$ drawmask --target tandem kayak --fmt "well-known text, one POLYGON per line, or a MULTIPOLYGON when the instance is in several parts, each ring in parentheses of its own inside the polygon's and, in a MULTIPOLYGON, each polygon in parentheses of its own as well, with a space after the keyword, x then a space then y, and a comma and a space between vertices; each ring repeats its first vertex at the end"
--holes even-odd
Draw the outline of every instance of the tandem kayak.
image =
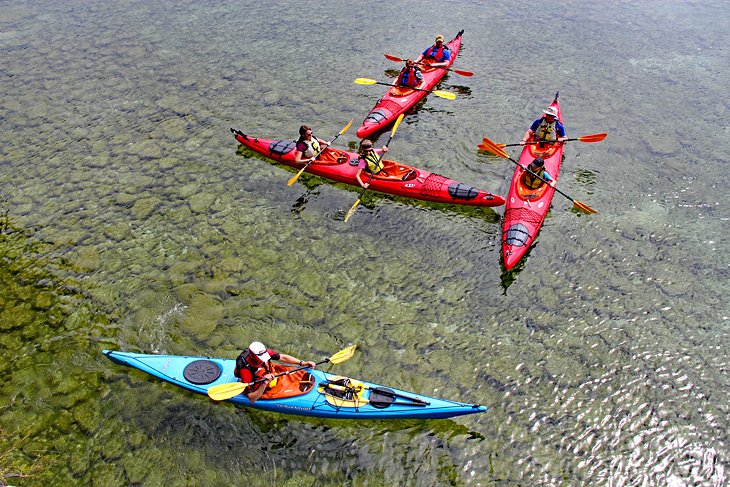
MULTIPOLYGON (((410 89, 406 87, 394 86, 388 90, 384 96, 378 101, 363 122, 356 135, 360 138, 365 138, 385 128, 396 120, 399 115, 406 112, 426 96, 428 92, 419 90, 432 90, 446 74, 447 70, 443 68, 430 68, 424 63, 422 69, 423 81, 417 86, 418 90, 410 89)), ((452 67, 461 46, 463 30, 445 45, 451 50, 451 57, 448 67, 452 67)))
MULTIPOLYGON (((330 374, 317 369, 301 369, 279 378, 275 386, 269 390, 257 401, 253 403, 242 393, 227 400, 232 403, 261 410, 324 418, 366 419, 417 418, 421 419, 442 418, 478 413, 486 411, 484 406, 439 399, 330 374)), ((205 395, 212 386, 239 381, 233 374, 236 360, 205 357, 160 355, 153 355, 104 350, 104 354, 116 364, 133 367, 185 389, 205 395)), ((276 373, 301 368, 275 364, 276 373)))
MULTIPOLYGON (((368 189, 389 194, 427 201, 468 206, 493 207, 502 205, 505 201, 502 197, 443 176, 390 160, 384 160, 384 169, 372 178, 368 189)), ((320 155, 316 161, 307 167, 305 171, 331 180, 361 187, 355 178, 359 154, 327 147, 320 155)), ((295 142, 286 140, 273 140, 250 137, 238 130, 230 128, 236 139, 241 145, 277 162, 299 169, 304 166, 295 162, 295 142)))
MULTIPOLYGON (((524 184, 525 170, 521 167, 516 167, 512 178, 507 200, 503 222, 502 247, 503 263, 506 270, 512 269, 520 260, 530 247, 539 231, 550 208, 555 189, 545 183, 536 189, 531 189, 524 184)), ((525 145, 518 162, 526 167, 537 157, 543 157, 545 169, 552 177, 557 182, 563 157, 563 143, 547 143, 543 145, 525 145)), ((558 99, 558 92, 550 105, 557 109, 559 122, 563 121, 558 99)))

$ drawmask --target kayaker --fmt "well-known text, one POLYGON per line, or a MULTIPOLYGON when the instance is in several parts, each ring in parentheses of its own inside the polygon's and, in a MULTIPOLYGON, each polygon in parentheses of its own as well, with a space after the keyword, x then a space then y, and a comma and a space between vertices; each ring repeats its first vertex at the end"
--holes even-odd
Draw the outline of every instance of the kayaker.
POLYGON ((437 35, 434 45, 426 49, 415 61, 417 63, 424 61, 431 67, 448 67, 451 56, 451 52, 449 48, 444 45, 444 35, 437 35))
MULTIPOLYGON (((363 188, 367 188, 369 186, 369 182, 364 182, 361 177, 362 172, 365 171, 370 174, 377 174, 382 171, 384 165, 382 159, 373 148, 373 144, 369 139, 365 139, 360 143, 359 156, 357 170, 355 177, 358 182, 363 188)), ((381 150, 381 154, 388 152, 388 146, 383 146, 381 150)))
POLYGON ((314 135, 312 129, 306 125, 302 125, 299 130, 300 136, 296 143, 295 162, 303 164, 314 162, 315 158, 322 148, 331 144, 327 141, 319 138, 314 135))
POLYGON ((423 81, 423 77, 421 71, 415 64, 414 59, 407 59, 405 66, 401 71, 396 81, 396 85, 412 88, 416 87, 423 81))
POLYGON ((521 145, 525 145, 530 140, 537 142, 556 142, 554 141, 562 142, 567 139, 565 129, 562 123, 557 119, 558 113, 557 109, 553 106, 549 106, 543 112, 544 116, 534 121, 521 140, 521 145))
POLYGON ((249 383, 261 379, 266 379, 258 384, 246 387, 243 392, 251 402, 257 401, 264 393, 269 388, 273 387, 278 379, 274 375, 271 359, 289 364, 314 368, 317 364, 312 361, 306 361, 297 359, 289 355, 277 352, 267 348, 260 342, 254 341, 237 357, 234 371, 234 375, 239 378, 241 382, 249 383))
MULTIPOLYGON (((540 157, 536 157, 527 167, 528 170, 547 181, 550 186, 554 188, 555 186, 555 181, 548 172, 544 169, 544 159, 540 157)), ((534 176, 529 172, 525 170, 524 179, 524 183, 528 188, 535 189, 539 188, 544 182, 538 177, 534 176)))

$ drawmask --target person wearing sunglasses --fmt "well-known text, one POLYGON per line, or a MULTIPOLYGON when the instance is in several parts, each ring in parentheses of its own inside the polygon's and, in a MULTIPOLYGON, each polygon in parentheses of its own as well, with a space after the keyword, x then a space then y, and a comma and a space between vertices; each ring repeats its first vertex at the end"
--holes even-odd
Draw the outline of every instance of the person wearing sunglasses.
POLYGON ((331 143, 330 142, 316 137, 310 127, 306 125, 302 125, 299 130, 300 136, 296 143, 295 162, 302 164, 313 162, 318 154, 327 146, 331 143))
POLYGON ((357 181, 363 188, 367 188, 372 175, 377 174, 383 170, 384 166, 382 159, 382 154, 389 152, 387 146, 382 147, 380 156, 375 149, 371 141, 365 138, 361 143, 358 153, 359 155, 357 170, 355 176, 357 181), (366 183, 362 179, 362 172, 365 171, 370 174, 366 183))
POLYGON ((557 119, 558 111, 554 106, 550 106, 543 111, 543 116, 533 122, 531 126, 524 135, 520 143, 521 145, 525 145, 528 141, 541 142, 562 142, 567 139, 566 132, 563 124, 557 119))
POLYGON ((264 378, 262 382, 246 387, 243 392, 252 403, 257 401, 264 393, 268 389, 273 388, 276 384, 277 379, 274 374, 272 360, 294 365, 303 366, 314 368, 317 364, 312 361, 306 361, 297 359, 292 356, 266 348, 261 342, 255 341, 237 357, 234 371, 234 375, 239 378, 241 382, 250 383, 264 378))
POLYGON ((434 45, 426 49, 414 62, 418 63, 424 62, 432 67, 448 67, 451 56, 451 51, 444 43, 444 35, 437 35, 434 45))

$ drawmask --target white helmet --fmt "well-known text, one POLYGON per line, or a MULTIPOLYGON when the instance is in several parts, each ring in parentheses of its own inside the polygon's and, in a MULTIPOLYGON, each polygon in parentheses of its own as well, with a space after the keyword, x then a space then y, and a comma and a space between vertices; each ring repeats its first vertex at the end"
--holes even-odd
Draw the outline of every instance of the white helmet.
POLYGON ((264 363, 268 362, 271 358, 268 352, 266 347, 260 342, 255 341, 250 344, 248 348, 250 352, 257 356, 264 363))

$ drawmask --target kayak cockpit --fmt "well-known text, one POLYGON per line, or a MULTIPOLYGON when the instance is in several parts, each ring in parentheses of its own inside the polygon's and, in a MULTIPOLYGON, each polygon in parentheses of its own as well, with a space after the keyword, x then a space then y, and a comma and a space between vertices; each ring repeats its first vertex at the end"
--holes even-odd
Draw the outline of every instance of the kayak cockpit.
POLYGON ((557 150, 560 146, 560 144, 553 142, 543 142, 535 144, 529 145, 530 154, 531 154, 533 158, 540 157, 544 159, 551 157, 557 150))
POLYGON ((418 177, 418 172, 415 168, 392 161, 385 160, 383 170, 373 176, 373 179, 388 181, 410 181, 418 177))
MULTIPOLYGON (((259 400, 270 400, 303 395, 309 392, 314 386, 316 382, 312 374, 305 370, 300 370, 278 377, 274 386, 266 391, 259 400)), ((274 374, 278 374, 294 368, 276 364, 274 364, 274 374)))
POLYGON ((542 197, 549 185, 543 182, 536 188, 531 188, 525 185, 525 179, 527 172, 523 170, 521 175, 519 177, 516 187, 517 193, 520 198, 527 201, 531 201, 540 199, 542 197))

